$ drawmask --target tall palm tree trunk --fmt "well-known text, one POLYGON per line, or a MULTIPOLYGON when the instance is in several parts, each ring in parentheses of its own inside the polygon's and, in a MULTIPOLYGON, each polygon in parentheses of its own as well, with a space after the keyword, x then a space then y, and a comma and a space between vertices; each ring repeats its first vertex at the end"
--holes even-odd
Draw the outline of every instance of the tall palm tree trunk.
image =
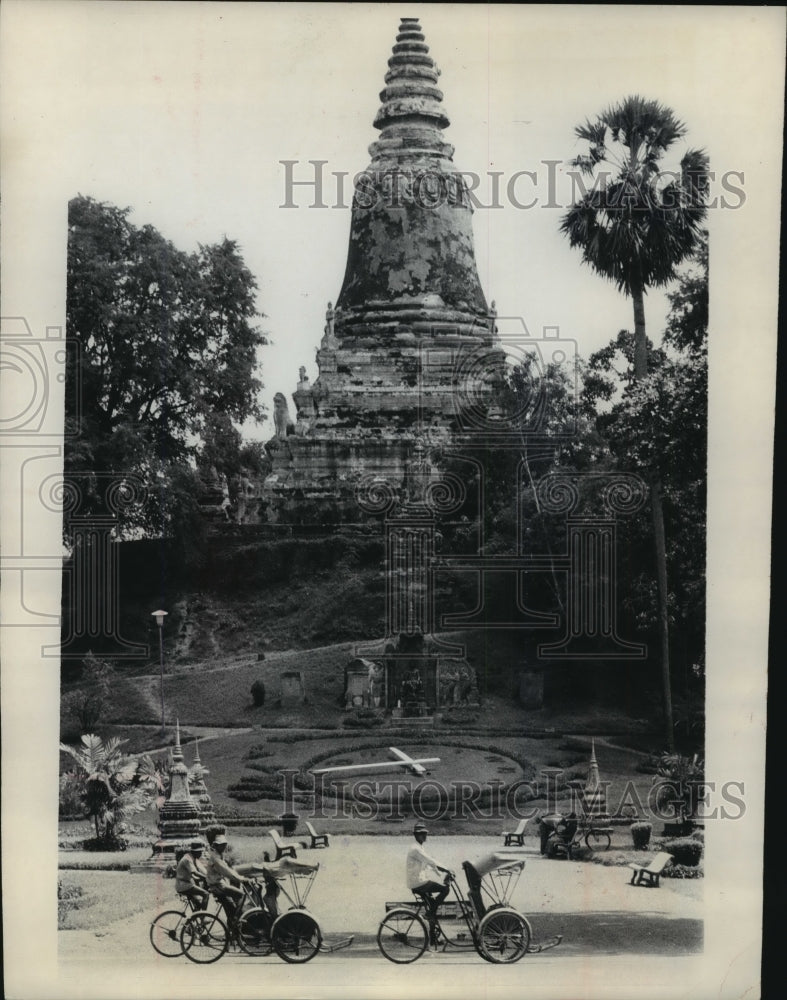
MULTIPOLYGON (((661 673, 663 710, 666 744, 668 751, 674 751, 674 735, 671 688, 669 644, 668 589, 666 546, 662 498, 662 483, 657 473, 650 475, 651 509, 654 538, 657 585, 658 625, 661 653, 661 673)), ((647 345, 644 306, 644 294, 642 285, 632 286, 632 299, 634 311, 634 380, 639 381, 647 376, 647 345)))
POLYGON ((644 288, 640 285, 632 288, 632 297, 634 312, 634 376, 636 382, 646 378, 648 365, 647 356, 647 345, 644 306, 644 288))
POLYGON ((658 620, 661 651, 661 667, 663 707, 666 743, 667 749, 670 753, 674 751, 674 729, 672 707, 669 644, 668 595, 666 544, 662 499, 662 485, 658 475, 653 475, 650 482, 651 496, 651 507, 656 560, 658 603, 658 620))

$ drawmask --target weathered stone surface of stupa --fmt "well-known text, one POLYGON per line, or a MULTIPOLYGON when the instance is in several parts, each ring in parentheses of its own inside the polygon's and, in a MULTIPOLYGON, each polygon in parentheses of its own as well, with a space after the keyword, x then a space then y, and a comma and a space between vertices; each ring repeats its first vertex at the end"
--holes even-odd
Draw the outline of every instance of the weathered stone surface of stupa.
POLYGON ((207 828, 216 823, 216 816, 214 807, 204 779, 206 775, 210 773, 208 768, 202 763, 199 752, 198 742, 195 738, 194 762, 188 776, 188 784, 190 796, 197 805, 200 819, 200 832, 204 833, 207 828))
POLYGON ((496 344, 493 310, 488 307, 477 273, 472 228, 472 208, 466 183, 453 162, 453 148, 442 135, 449 124, 437 83, 439 74, 416 18, 402 18, 373 126, 381 133, 370 147, 371 162, 355 185, 345 277, 334 309, 329 302, 324 333, 317 353, 318 377, 312 386, 302 367, 294 394, 295 420, 290 414, 286 397, 278 392, 274 404, 275 437, 265 445, 273 465, 262 489, 266 520, 276 523, 358 519, 358 485, 379 477, 395 487, 402 483, 417 439, 431 446, 447 440, 455 429, 464 394, 456 390, 468 373, 485 367, 476 360, 496 344))
POLYGON ((174 860, 176 848, 187 847, 190 842, 199 836, 201 825, 200 811, 197 803, 190 794, 189 785, 188 770, 185 764, 180 739, 179 724, 176 724, 176 739, 172 754, 172 764, 169 770, 170 784, 166 800, 160 808, 158 822, 160 837, 153 846, 153 856, 169 861, 174 860))

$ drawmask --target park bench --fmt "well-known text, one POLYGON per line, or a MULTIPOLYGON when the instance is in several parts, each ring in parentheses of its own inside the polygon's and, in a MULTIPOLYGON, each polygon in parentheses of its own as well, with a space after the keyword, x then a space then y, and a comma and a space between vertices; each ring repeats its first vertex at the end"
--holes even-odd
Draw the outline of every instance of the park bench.
POLYGON ((504 846, 524 846, 524 833, 528 820, 526 819, 521 819, 515 831, 503 831, 504 842, 504 846))
POLYGON ((630 884, 635 885, 645 885, 659 887, 659 878, 664 869, 672 860, 672 855, 665 852, 659 852, 648 865, 642 865, 635 863, 629 863, 629 867, 633 870, 630 884))
POLYGON ((309 848, 328 847, 329 845, 329 835, 325 833, 317 833, 311 823, 307 821, 305 824, 310 838, 309 848))
POLYGON ((275 829, 271 828, 268 833, 272 840, 276 851, 273 861, 277 861, 284 857, 288 857, 297 858, 296 845, 291 843, 287 843, 282 840, 279 834, 275 829))

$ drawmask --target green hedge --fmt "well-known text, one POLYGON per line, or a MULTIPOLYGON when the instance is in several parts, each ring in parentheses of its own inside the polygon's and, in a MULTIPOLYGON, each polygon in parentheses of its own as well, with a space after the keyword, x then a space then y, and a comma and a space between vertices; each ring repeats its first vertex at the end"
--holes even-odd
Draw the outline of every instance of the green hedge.
POLYGON ((688 837, 662 841, 662 849, 673 856, 673 866, 697 867, 701 859, 703 850, 703 843, 697 840, 688 837))

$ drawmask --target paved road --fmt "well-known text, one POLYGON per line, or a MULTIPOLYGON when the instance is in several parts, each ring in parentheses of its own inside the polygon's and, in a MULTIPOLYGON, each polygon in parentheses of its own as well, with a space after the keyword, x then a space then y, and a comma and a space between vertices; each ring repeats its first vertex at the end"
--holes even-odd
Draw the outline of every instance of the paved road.
MULTIPOLYGON (((63 976, 86 990, 101 968, 112 968, 121 981, 128 976, 136 984, 128 996, 171 996, 225 996, 230 982, 238 996, 260 976, 275 989, 269 996, 371 996, 396 994, 422 996, 428 979, 430 997, 439 995, 439 984, 457 983, 453 997, 468 996, 473 983, 483 997, 493 981, 496 995, 529 995, 540 1000, 561 982, 568 991, 613 974, 627 1000, 639 994, 632 984, 671 981, 675 974, 687 985, 702 958, 703 922, 702 882, 663 881, 659 890, 629 886, 626 868, 541 859, 533 842, 521 853, 527 863, 511 902, 530 919, 536 942, 562 933, 564 942, 551 952, 529 956, 513 967, 489 966, 473 953, 427 956, 411 967, 394 967, 380 956, 373 938, 387 900, 408 898, 403 888, 404 860, 409 837, 336 837, 328 850, 300 853, 304 860, 319 861, 321 867, 308 902, 328 942, 353 933, 357 938, 350 950, 318 956, 306 966, 287 966, 275 957, 257 959, 230 954, 214 966, 198 967, 184 959, 160 959, 148 943, 149 920, 174 898, 174 884, 149 875, 128 875, 128 891, 150 896, 150 907, 98 931, 61 931, 59 950, 63 976)), ((434 837, 429 845, 432 852, 460 873, 462 859, 476 859, 499 846, 499 838, 434 837)), ((242 860, 252 859, 262 843, 239 837, 231 839, 242 860)), ((595 996, 583 986, 582 996, 595 996)))

